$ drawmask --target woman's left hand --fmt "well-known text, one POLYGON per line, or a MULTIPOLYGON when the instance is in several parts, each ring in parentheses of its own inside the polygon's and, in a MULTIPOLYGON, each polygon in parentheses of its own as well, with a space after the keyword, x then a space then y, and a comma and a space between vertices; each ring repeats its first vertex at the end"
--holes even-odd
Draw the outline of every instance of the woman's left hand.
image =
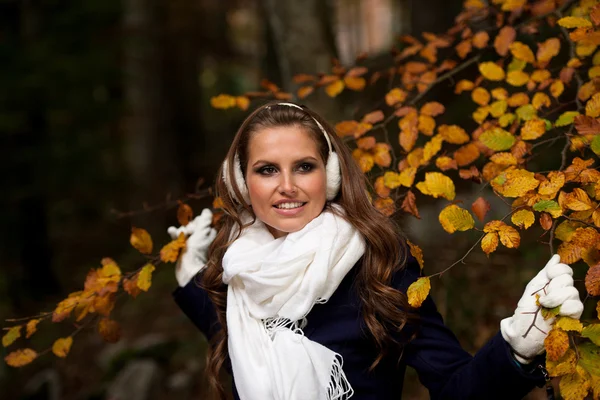
POLYGON ((503 337, 510 345, 517 360, 522 363, 527 364, 537 355, 544 352, 544 341, 552 327, 555 317, 544 319, 541 314, 540 306, 546 308, 554 308, 560 306, 558 315, 579 319, 583 310, 583 304, 580 300, 578 290, 573 286, 572 269, 567 265, 560 262, 560 255, 554 255, 545 266, 528 284, 523 295, 518 304, 513 316, 502 320, 500 329, 503 337))

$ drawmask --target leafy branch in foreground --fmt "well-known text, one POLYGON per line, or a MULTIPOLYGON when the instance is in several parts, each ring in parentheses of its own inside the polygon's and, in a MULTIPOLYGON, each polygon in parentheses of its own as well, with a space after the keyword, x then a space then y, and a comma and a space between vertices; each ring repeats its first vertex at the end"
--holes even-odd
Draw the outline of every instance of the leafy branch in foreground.
MULTIPOLYGON (((402 36, 392 51, 393 63, 369 69, 361 58, 347 69, 334 60, 331 72, 320 74, 300 74, 293 78, 298 87, 295 93, 282 92, 277 85, 265 80, 260 84, 263 90, 236 96, 221 94, 211 100, 213 107, 223 109, 235 107, 246 109, 252 101, 259 99, 303 99, 320 89, 333 99, 342 93, 372 91, 365 98, 373 99, 365 113, 335 124, 336 131, 353 149, 353 157, 373 184, 373 205, 389 217, 401 211, 419 218, 418 202, 425 195, 447 203, 439 215, 439 223, 449 234, 479 229, 483 233, 464 255, 441 272, 420 278, 407 290, 410 304, 418 307, 429 294, 431 278, 442 274, 465 260, 478 246, 489 256, 501 246, 511 249, 519 248, 523 236, 529 235, 540 243, 537 232, 541 229, 548 241, 540 244, 558 253, 564 262, 586 270, 584 300, 595 303, 596 312, 592 319, 584 321, 558 317, 546 340, 547 366, 551 376, 562 377, 559 388, 565 399, 600 398, 600 242, 600 174, 597 160, 600 155, 600 79, 600 5, 594 0, 492 0, 489 4, 480 0, 466 0, 454 26, 443 34, 423 33, 422 37, 402 36), (495 196, 512 209, 502 220, 485 220, 492 204, 482 195, 467 210, 456 197, 456 183, 462 180, 491 188, 495 196), (542 155, 555 160, 556 170, 536 171, 534 162, 542 155), (449 83, 454 87, 454 97, 437 89, 449 83), (451 101, 464 105, 450 115, 446 110, 451 101)), ((535 322, 558 315, 558 310, 538 307, 530 329, 539 329, 535 322)), ((423 267, 423 251, 415 244, 409 243, 411 252, 423 267)))

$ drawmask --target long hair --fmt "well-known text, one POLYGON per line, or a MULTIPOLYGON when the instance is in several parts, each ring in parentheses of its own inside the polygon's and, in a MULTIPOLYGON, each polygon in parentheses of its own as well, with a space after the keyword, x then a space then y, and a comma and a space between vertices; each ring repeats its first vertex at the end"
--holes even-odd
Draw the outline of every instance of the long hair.
MULTIPOLYGON (((373 207, 367 193, 367 180, 352 157, 348 148, 337 136, 331 126, 317 114, 305 107, 301 109, 276 103, 268 103, 258 108, 243 122, 234 138, 226 157, 227 166, 235 165, 234 159, 238 157, 245 176, 248 157, 248 147, 253 134, 267 128, 295 126, 302 127, 317 142, 323 162, 327 161, 328 147, 325 139, 315 120, 319 121, 327 132, 340 161, 341 177, 341 188, 333 202, 342 206, 346 215, 341 215, 359 231, 366 243, 366 248, 359 266, 354 284, 361 302, 363 320, 379 352, 371 367, 371 371, 389 353, 401 349, 401 344, 394 340, 392 333, 401 331, 412 315, 406 295, 390 286, 392 275, 405 265, 407 252, 405 241, 392 221, 373 207)), ((227 356, 227 332, 226 315, 227 287, 222 281, 223 274, 222 259, 228 247, 237 237, 232 237, 232 232, 240 233, 242 227, 241 214, 246 212, 255 217, 250 206, 245 203, 236 185, 232 195, 226 187, 221 168, 217 180, 217 193, 223 201, 224 216, 218 234, 208 250, 208 262, 200 284, 206 290, 215 307, 221 328, 211 341, 207 370, 210 385, 220 398, 225 398, 224 389, 218 377, 227 356)), ((233 168, 227 168, 230 183, 235 181, 233 168)))

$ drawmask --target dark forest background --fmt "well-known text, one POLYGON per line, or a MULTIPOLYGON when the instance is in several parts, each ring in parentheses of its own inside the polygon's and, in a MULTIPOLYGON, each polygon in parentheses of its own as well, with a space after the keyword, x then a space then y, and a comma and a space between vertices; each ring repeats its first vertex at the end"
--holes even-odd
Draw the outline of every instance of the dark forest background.
MULTIPOLYGON (((139 257, 128 242, 131 225, 147 228, 157 243, 167 243, 166 227, 176 224, 176 199, 197 195, 190 203, 197 213, 212 202, 206 194, 234 133, 247 112, 212 110, 209 99, 221 93, 239 94, 258 88, 261 78, 268 78, 288 91, 293 74, 329 72, 333 57, 350 66, 357 54, 367 52, 370 68, 386 62, 398 35, 408 33, 441 32, 449 27, 462 5, 460 1, 426 0, 279 0, 0 0, 0 165, 2 178, 0 203, 0 317, 4 320, 51 310, 69 293, 80 289, 89 269, 98 267, 103 256, 115 258, 123 270, 138 268, 139 257)), ((106 345, 94 331, 77 334, 70 355, 64 360, 48 355, 17 371, 0 362, 0 391, 2 399, 205 399, 206 383, 203 376, 205 340, 176 307, 169 294, 176 286, 171 264, 156 271, 152 290, 135 299, 121 298, 114 313, 124 330, 120 343, 106 345)), ((499 253, 489 261, 482 252, 470 256, 468 267, 454 269, 449 278, 435 281, 432 293, 442 313, 467 350, 473 352, 498 330, 499 319, 509 315, 524 285, 513 285, 533 277, 532 269, 511 268, 516 262, 539 257, 524 250, 519 254, 499 253)), ((433 273, 459 258, 474 241, 467 235, 450 238, 440 229, 435 208, 422 205, 422 222, 403 216, 400 226, 425 249, 426 268, 433 273)), ((343 95, 333 100, 320 93, 302 101, 335 122, 346 118, 369 101, 368 94, 343 95)), ((55 338, 72 333, 73 325, 45 323, 31 341, 33 348, 47 348, 55 338)), ((406 378, 405 400, 428 398, 412 371, 406 378)))

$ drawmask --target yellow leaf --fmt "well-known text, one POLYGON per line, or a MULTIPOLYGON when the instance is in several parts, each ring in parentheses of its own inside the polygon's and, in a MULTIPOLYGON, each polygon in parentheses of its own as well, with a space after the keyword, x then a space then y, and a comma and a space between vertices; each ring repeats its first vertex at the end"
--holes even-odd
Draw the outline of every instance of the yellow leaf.
POLYGON ((592 97, 586 104, 586 115, 590 117, 596 118, 600 116, 600 93, 595 93, 592 97))
POLYGON ((491 156, 490 159, 493 162, 497 164, 505 166, 515 165, 519 164, 515 156, 511 153, 505 152, 500 152, 502 153, 497 153, 491 156))
POLYGON ((580 400, 584 399, 587 395, 589 391, 590 387, 590 383, 589 379, 585 376, 580 375, 577 371, 573 373, 568 375, 563 376, 559 382, 559 386, 561 397, 565 400, 580 400))
POLYGON ((26 326, 26 338, 30 338, 36 331, 37 330, 37 326, 40 321, 39 319, 33 319, 29 321, 26 326))
POLYGON ((439 220, 444 230, 445 230, 449 233, 453 233, 456 231, 465 231, 474 228, 474 220, 470 213, 466 210, 456 205, 453 204, 446 207, 440 212, 439 216, 439 220))
POLYGON ((534 63, 535 59, 534 55, 531 49, 526 44, 516 41, 509 46, 510 51, 515 58, 525 61, 528 63, 534 63))
POLYGON ((563 27, 568 28, 591 27, 592 23, 588 20, 584 18, 578 17, 568 16, 562 18, 558 20, 558 24, 563 27))
POLYGON ((491 232, 486 234, 482 240, 481 245, 482 250, 489 256, 489 254, 493 252, 497 249, 499 242, 498 234, 494 232, 491 232))
POLYGON ((514 94, 509 98, 507 100, 507 104, 511 107, 517 107, 525 105, 529 103, 529 97, 526 93, 520 92, 514 94))
POLYGON ((551 377, 556 377, 561 376, 575 372, 576 367, 577 363, 577 356, 574 350, 568 349, 563 357, 556 361, 553 361, 549 359, 546 360, 546 367, 551 377))
POLYGON ((408 301, 411 307, 417 308, 420 307, 429 294, 430 288, 430 281, 429 277, 420 277, 417 281, 413 282, 409 287, 407 293, 408 301))
POLYGON ((489 114, 489 110, 490 111, 488 106, 483 106, 485 107, 479 107, 474 113, 473 111, 472 117, 478 124, 482 124, 485 120, 489 114))
POLYGON ((400 186, 411 187, 414 181, 417 169, 416 167, 408 167, 399 174, 392 171, 386 171, 383 177, 383 181, 385 186, 391 189, 394 189, 400 186))
POLYGON ((505 128, 511 124, 513 123, 516 118, 515 114, 511 113, 507 113, 503 115, 498 119, 498 121, 499 125, 504 128, 505 128))
POLYGON ((506 82, 513 86, 517 87, 525 85, 529 80, 529 75, 522 71, 517 71, 509 71, 506 77, 506 82))
POLYGON ((480 135, 479 140, 487 147, 493 150, 498 151, 502 151, 510 149, 515 143, 516 139, 511 133, 500 128, 496 127, 485 131, 480 135))
POLYGON ((438 134, 426 143, 423 149, 423 162, 425 163, 427 162, 440 151, 444 140, 441 135, 438 134))
POLYGON ((498 232, 500 239, 501 243, 508 248, 518 248, 520 244, 520 236, 518 232, 515 228, 505 225, 500 228, 498 232))
POLYGON ((17 350, 11 353, 5 357, 5 360, 8 365, 14 367, 21 367, 30 363, 37 357, 37 353, 33 350, 28 348, 27 349, 17 350))
POLYGON ((564 86, 563 82, 559 80, 556 80, 551 84, 550 89, 551 94, 554 98, 558 98, 564 91, 564 86))
POLYGON ((180 253, 186 246, 186 240, 185 235, 182 231, 177 239, 173 240, 162 248, 160 252, 160 257, 161 261, 166 262, 173 262, 177 261, 180 253))
POLYGON ((2 343, 3 347, 7 347, 12 344, 15 340, 21 337, 21 330, 22 326, 18 324, 18 326, 11 327, 8 331, 2 338, 2 343))
POLYGON ((548 174, 547 178, 550 180, 541 182, 538 191, 539 194, 546 196, 550 196, 554 197, 558 191, 562 188, 565 182, 565 177, 564 173, 557 171, 553 171, 548 174))
POLYGON ((486 106, 489 102, 491 97, 489 92, 484 88, 480 87, 478 87, 472 91, 471 96, 471 97, 473 101, 481 106, 486 106))
POLYGON ((153 245, 151 237, 148 232, 144 229, 132 227, 132 232, 130 237, 130 241, 131 245, 143 254, 148 254, 152 253, 153 245))
POLYGON ((508 93, 506 89, 502 87, 499 87, 492 89, 491 92, 492 97, 496 100, 506 100, 508 97, 508 93))
POLYGON ((155 269, 155 266, 152 264, 146 264, 141 270, 138 277, 137 281, 137 285, 141 290, 146 291, 149 289, 152 283, 152 273, 155 269))
POLYGON ((549 97, 545 93, 541 92, 536 92, 538 93, 535 93, 532 100, 532 104, 536 110, 540 110, 543 107, 548 107, 551 105, 551 101, 549 97))
POLYGON ((579 320, 569 317, 561 316, 555 321, 554 327, 559 328, 565 331, 573 331, 581 333, 583 329, 583 325, 579 320))
POLYGON ((423 252, 421 248, 417 245, 407 240, 407 244, 409 245, 410 252, 413 257, 417 260, 421 269, 423 269, 424 265, 423 252))
POLYGON ((408 93, 403 90, 398 88, 394 88, 394 89, 387 93, 385 97, 387 105, 392 106, 393 106, 404 101, 408 95, 408 93))
POLYGON ((345 86, 343 81, 339 79, 335 81, 326 86, 325 91, 326 92, 328 96, 333 98, 340 94, 343 90, 345 86))
POLYGON ((491 115, 496 118, 500 117, 506 112, 507 108, 507 101, 503 100, 499 100, 494 102, 490 105, 490 106, 489 110, 491 115))
POLYGON ((540 119, 535 118, 529 120, 525 122, 521 129, 521 139, 526 140, 534 140, 542 136, 546 131, 546 125, 545 121, 540 119))
POLYGON ((438 132, 445 141, 452 144, 462 144, 466 143, 471 139, 464 129, 457 125, 442 125, 438 127, 438 132))
POLYGON ((535 178, 533 173, 523 169, 510 169, 505 171, 504 171, 494 178, 491 182, 493 189, 505 197, 520 197, 524 195, 529 191, 537 188, 540 182, 535 178))
POLYGON ((52 351, 57 357, 64 358, 67 356, 70 350, 73 340, 71 336, 64 338, 60 338, 55 341, 52 347, 52 351))
POLYGON ((455 196, 455 187, 453 182, 450 178, 439 172, 427 172, 425 175, 425 181, 417 183, 416 187, 424 194, 432 196, 435 198, 442 197, 448 200, 453 200, 455 196))
POLYGON ((564 201, 564 205, 565 207, 574 211, 581 211, 590 210, 592 207, 592 203, 589 197, 585 191, 579 188, 575 188, 571 193, 566 194, 564 201))
POLYGON ((430 116, 426 115, 419 115, 418 120, 418 130, 424 134, 430 136, 432 135, 435 128, 436 124, 435 120, 430 116))
POLYGON ((236 98, 233 96, 228 95, 224 94, 220 94, 220 95, 211 98, 210 102, 212 107, 218 109, 226 109, 231 108, 236 106, 236 98))
POLYGON ((493 62, 486 62, 479 64, 479 70, 482 75, 487 79, 493 81, 502 81, 505 77, 505 73, 503 69, 499 66, 493 62))
POLYGON ((520 210, 511 215, 511 220, 513 224, 521 228, 528 229, 535 221, 535 215, 531 211, 527 210, 520 210))

